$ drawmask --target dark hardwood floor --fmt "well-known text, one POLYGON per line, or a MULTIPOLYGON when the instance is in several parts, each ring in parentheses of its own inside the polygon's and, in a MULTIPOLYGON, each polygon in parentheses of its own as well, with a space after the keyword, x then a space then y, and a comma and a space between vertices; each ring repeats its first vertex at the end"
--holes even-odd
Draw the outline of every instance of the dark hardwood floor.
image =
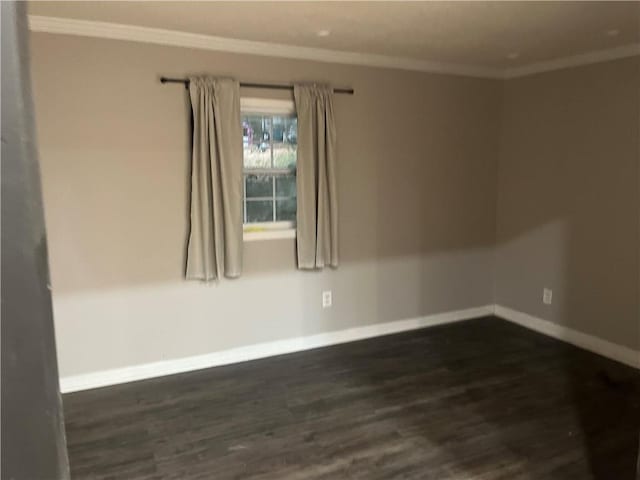
POLYGON ((640 420, 640 384, 637 371, 495 318, 485 318, 267 359, 66 395, 64 401, 72 479, 427 479, 532 479, 581 479, 634 480, 640 420))

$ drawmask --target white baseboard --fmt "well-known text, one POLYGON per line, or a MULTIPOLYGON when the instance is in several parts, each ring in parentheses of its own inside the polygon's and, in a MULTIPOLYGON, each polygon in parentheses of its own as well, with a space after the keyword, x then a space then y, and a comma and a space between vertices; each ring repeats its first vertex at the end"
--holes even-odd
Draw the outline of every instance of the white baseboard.
POLYGON ((67 393, 191 371, 236 363, 344 343, 416 329, 486 316, 495 313, 493 304, 479 307, 447 312, 416 318, 358 327, 314 335, 257 344, 190 357, 138 365, 65 377, 60 378, 60 388, 63 393, 67 393))
POLYGON ((488 305, 479 307, 447 312, 409 319, 365 326, 307 336, 255 344, 207 354, 64 377, 59 380, 62 393, 67 393, 208 368, 307 350, 427 327, 471 319, 494 314, 500 318, 636 368, 640 368, 640 351, 604 340, 534 316, 499 305, 488 305))
POLYGON ((524 327, 571 344, 584 349, 625 364, 640 369, 640 351, 604 340, 600 338, 545 320, 530 315, 510 308, 499 305, 495 305, 495 315, 501 318, 512 322, 524 327))

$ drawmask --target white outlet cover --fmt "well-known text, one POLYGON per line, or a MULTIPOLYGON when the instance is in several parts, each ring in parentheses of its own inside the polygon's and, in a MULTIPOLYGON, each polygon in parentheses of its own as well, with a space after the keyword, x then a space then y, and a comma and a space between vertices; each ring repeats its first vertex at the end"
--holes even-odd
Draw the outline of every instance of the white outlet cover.
POLYGON ((330 291, 323 291, 322 294, 322 304, 323 308, 327 308, 332 306, 332 292, 330 291))
POLYGON ((552 303, 552 299, 553 293, 551 289, 545 288, 543 290, 543 303, 547 305, 553 304, 552 303))

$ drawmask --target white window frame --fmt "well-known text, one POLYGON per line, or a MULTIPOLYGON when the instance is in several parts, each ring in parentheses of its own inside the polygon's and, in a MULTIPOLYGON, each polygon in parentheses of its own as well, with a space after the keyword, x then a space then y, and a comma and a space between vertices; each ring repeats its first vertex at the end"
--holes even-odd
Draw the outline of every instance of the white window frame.
MULTIPOLYGON (((296 233, 295 222, 289 221, 281 222, 264 222, 247 224, 243 224, 243 241, 252 241, 282 239, 292 239, 296 237, 296 233)), ((241 115, 275 115, 289 116, 295 114, 295 105, 293 100, 269 99, 244 97, 240 99, 241 115)), ((245 206, 245 199, 243 193, 243 209, 245 206)), ((244 164, 243 166, 243 176, 245 175, 244 164)))

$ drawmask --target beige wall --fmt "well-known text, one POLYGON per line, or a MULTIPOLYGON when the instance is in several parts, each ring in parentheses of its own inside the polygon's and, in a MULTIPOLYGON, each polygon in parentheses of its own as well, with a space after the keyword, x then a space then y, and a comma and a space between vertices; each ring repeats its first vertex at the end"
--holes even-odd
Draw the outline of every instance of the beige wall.
MULTIPOLYGON (((210 52, 68 36, 32 34, 33 71, 60 369, 63 376, 208 353, 230 348, 496 303, 626 346, 639 347, 639 185, 638 156, 640 57, 546 73, 506 82, 210 52), (189 115, 184 88, 158 84, 157 76, 208 72, 261 82, 323 81, 356 88, 356 96, 337 96, 341 249, 340 269, 316 273, 295 271, 293 239, 245 243, 245 274, 241 279, 208 286, 181 280, 186 231, 189 115), (333 290, 334 307, 323 311, 319 300, 323 289, 333 290), (554 289, 553 306, 544 306, 541 300, 543 286, 554 289)), ((248 96, 275 96, 268 91, 243 91, 248 96)))
POLYGON ((504 91, 499 168, 497 249, 495 298, 497 303, 613 342, 632 347, 640 347, 639 265, 639 153, 640 57, 545 73, 506 82, 504 91), (542 302, 542 287, 553 288, 553 305, 545 306, 542 302))
MULTIPOLYGON (((238 346, 420 316, 493 303, 493 256, 501 83, 497 81, 220 53, 78 37, 32 34, 33 74, 61 376, 207 353, 238 346), (338 128, 341 268, 321 273, 295 271, 293 240, 245 243, 245 276, 210 287, 182 281, 187 209, 188 113, 184 88, 158 84, 158 74, 180 76, 200 72, 230 75, 246 81, 281 82, 316 80, 356 88, 355 96, 337 96, 335 105, 338 128), (321 310, 321 290, 333 289, 334 308, 321 310)), ((246 92, 247 96, 266 95, 265 90, 246 92)))

